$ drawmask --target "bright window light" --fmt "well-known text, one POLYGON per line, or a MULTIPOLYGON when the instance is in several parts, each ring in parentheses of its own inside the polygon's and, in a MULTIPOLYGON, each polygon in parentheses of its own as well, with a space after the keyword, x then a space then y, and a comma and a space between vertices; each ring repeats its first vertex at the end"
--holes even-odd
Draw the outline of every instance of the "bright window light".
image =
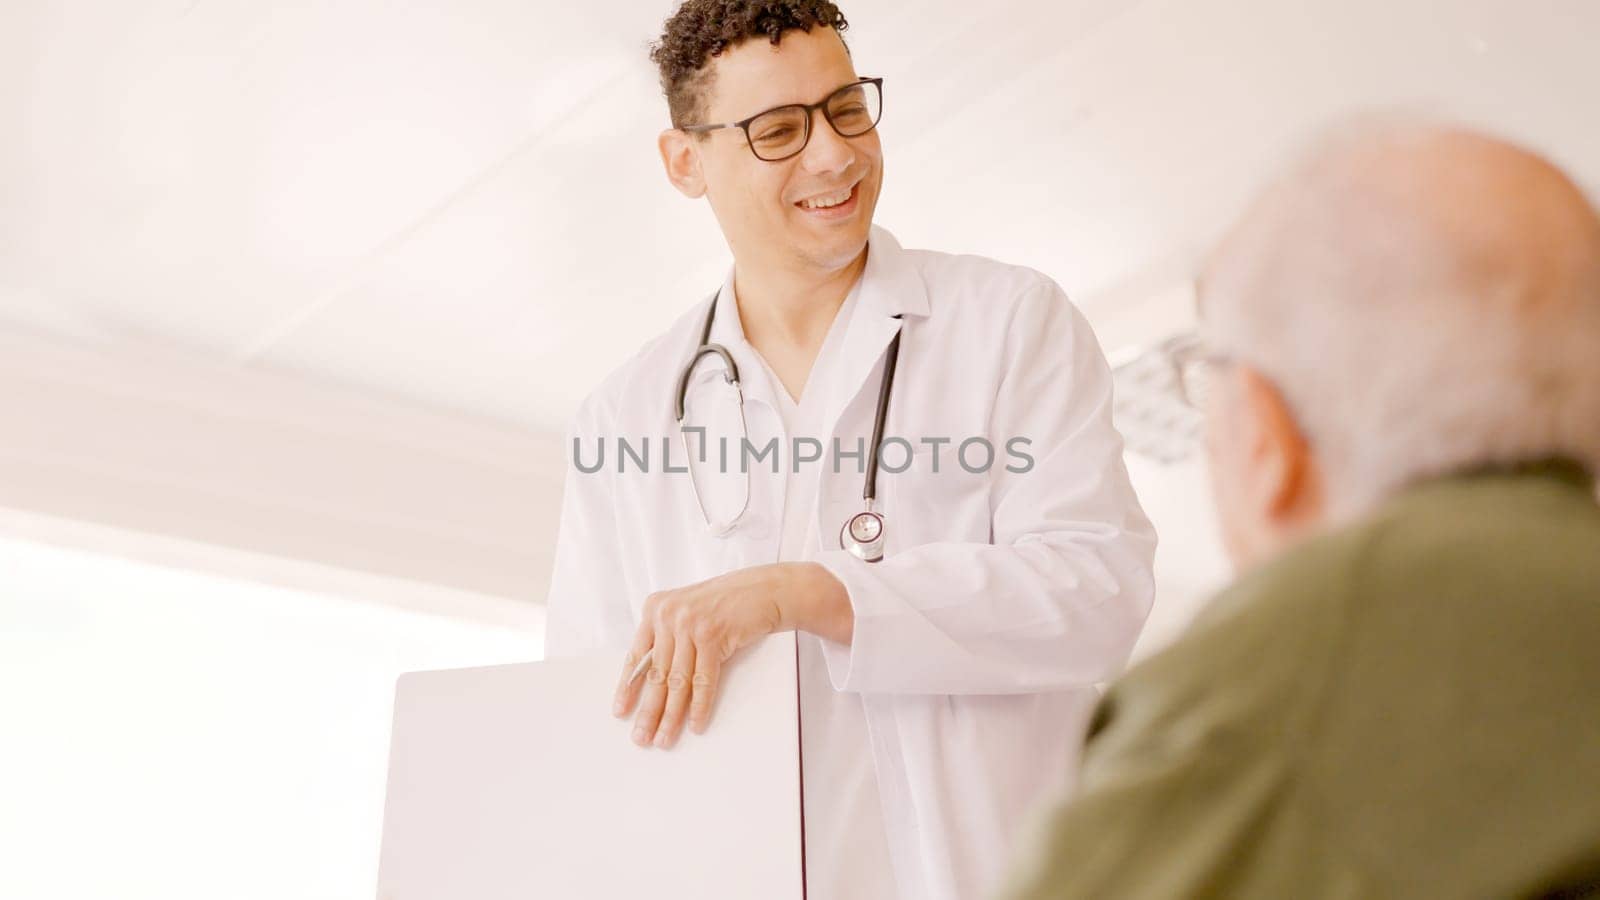
POLYGON ((543 635, 19 541, 0 539, 0 849, 0 897, 284 900, 288 898, 370 898, 375 890, 394 680, 403 671, 535 660, 543 635))

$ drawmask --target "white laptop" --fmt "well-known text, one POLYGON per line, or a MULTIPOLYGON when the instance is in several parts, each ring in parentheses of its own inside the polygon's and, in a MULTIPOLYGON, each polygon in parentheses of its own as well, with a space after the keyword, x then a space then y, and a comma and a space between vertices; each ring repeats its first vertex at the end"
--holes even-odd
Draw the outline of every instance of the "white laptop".
POLYGON ((740 898, 800 900, 802 893, 799 745, 794 635, 784 633, 746 650, 729 664, 710 726, 703 736, 686 730, 673 750, 639 749, 629 739, 631 721, 612 718, 609 707, 621 666, 621 652, 582 659, 405 674, 398 681, 378 887, 379 900, 586 900, 740 898))

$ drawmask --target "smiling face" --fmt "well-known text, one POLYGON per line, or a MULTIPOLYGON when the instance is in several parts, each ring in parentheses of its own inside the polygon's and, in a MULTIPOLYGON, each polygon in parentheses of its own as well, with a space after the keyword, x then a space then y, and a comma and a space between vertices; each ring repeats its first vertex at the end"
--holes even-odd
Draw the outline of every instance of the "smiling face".
MULTIPOLYGON (((830 273, 848 266, 864 252, 882 180, 882 152, 876 129, 854 138, 841 138, 819 111, 812 113, 810 140, 799 154, 775 163, 756 158, 740 128, 719 129, 696 137, 672 130, 663 134, 661 148, 671 181, 688 196, 706 195, 739 265, 830 273)), ((777 46, 764 39, 747 39, 711 60, 702 108, 704 123, 734 122, 784 104, 815 103, 859 78, 839 34, 829 27, 816 27, 809 31, 787 31, 777 46)))

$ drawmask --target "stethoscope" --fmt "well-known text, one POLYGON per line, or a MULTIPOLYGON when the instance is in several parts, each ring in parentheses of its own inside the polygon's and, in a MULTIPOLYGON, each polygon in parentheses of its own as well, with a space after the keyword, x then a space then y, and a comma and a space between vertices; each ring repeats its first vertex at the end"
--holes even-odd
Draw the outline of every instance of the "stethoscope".
MULTIPOLYGON (((876 482, 879 465, 879 447, 888 410, 897 361, 900 336, 898 331, 889 344, 880 383, 862 494, 865 509, 849 517, 840 530, 840 548, 867 562, 877 562, 883 558, 885 542, 885 521, 883 515, 875 510, 876 482)), ((744 402, 737 364, 726 347, 709 341, 719 297, 714 296, 705 318, 699 343, 680 374, 675 397, 675 416, 687 455, 688 451, 686 433, 683 427, 688 382, 699 360, 708 354, 720 357, 724 365, 724 380, 734 391, 738 402, 741 430, 747 434, 744 415, 744 402)), ((689 481, 698 506, 709 531, 720 537, 732 532, 747 511, 750 498, 750 473, 746 467, 746 490, 743 504, 731 520, 725 523, 714 523, 707 511, 691 472, 689 481)))

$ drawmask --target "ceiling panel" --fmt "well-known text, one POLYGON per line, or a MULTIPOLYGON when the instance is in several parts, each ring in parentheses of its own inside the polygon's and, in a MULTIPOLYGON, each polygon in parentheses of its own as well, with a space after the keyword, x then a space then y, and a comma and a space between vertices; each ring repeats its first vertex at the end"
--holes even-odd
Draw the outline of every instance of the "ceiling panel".
MULTIPOLYGON (((605 6, 475 0, 394 6, 372 0, 300 5, 141 0, 12 1, 0 16, 0 121, 20 122, 22 139, 0 147, 0 323, 85 340, 170 341, 241 366, 268 367, 537 428, 558 428, 593 383, 719 281, 728 255, 706 206, 679 198, 661 177, 653 139, 666 118, 644 51, 672 2, 626 0, 605 6)), ((1396 106, 1486 124, 1548 151, 1591 185, 1600 183, 1600 127, 1586 113, 1600 77, 1600 6, 1587 1, 1385 0, 998 0, 978 6, 947 0, 859 0, 846 5, 858 69, 886 77, 886 181, 878 217, 908 245, 981 253, 1035 266, 1057 278, 1118 341, 1152 339, 1178 323, 1153 299, 1182 284, 1218 230, 1289 149, 1332 118, 1356 109, 1396 106)))

